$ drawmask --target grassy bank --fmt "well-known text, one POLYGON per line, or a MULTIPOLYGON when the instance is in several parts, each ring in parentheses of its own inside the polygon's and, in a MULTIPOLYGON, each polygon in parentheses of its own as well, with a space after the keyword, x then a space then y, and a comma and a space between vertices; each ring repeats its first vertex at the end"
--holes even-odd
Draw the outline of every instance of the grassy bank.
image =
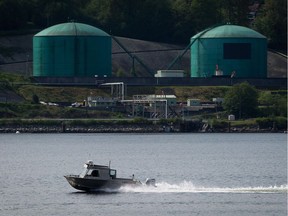
MULTIPOLYGON (((71 104, 75 102, 82 102, 89 96, 95 96, 110 97, 110 88, 82 87, 58 87, 40 86, 32 82, 29 78, 19 75, 4 73, 0 73, 0 109, 0 126, 4 127, 10 125, 15 126, 20 125, 33 126, 38 125, 62 127, 63 121, 65 119, 65 125, 69 127, 71 126, 91 127, 100 123, 103 125, 111 124, 109 125, 137 124, 138 119, 128 119, 128 113, 125 113, 111 109, 90 109, 83 107, 82 108, 40 105, 38 101, 51 102, 62 102, 67 104, 71 104), (17 95, 22 100, 16 101, 9 101, 13 96, 17 95)), ((280 130, 287 130, 287 118, 278 114, 274 106, 265 104, 267 97, 274 98, 277 96, 277 101, 282 101, 281 104, 287 104, 287 90, 272 90, 258 89, 259 97, 259 117, 252 119, 246 119, 230 122, 230 126, 236 128, 256 128, 268 130, 274 127, 280 130)), ((218 87, 204 86, 200 87, 188 86, 177 87, 173 86, 168 87, 154 86, 148 87, 127 87, 127 92, 126 99, 131 99, 133 95, 154 94, 172 94, 177 96, 178 102, 186 102, 188 98, 195 98, 199 99, 203 102, 211 102, 212 98, 217 97, 224 98, 226 93, 231 87, 222 86, 218 87)), ((210 127, 216 130, 226 129, 229 123, 227 120, 227 113, 223 112, 193 114, 187 119, 197 119, 198 121, 209 122, 210 127)), ((169 119, 170 122, 178 122, 180 119, 169 119)), ((168 123, 163 120, 159 120, 164 125, 168 123)), ((146 124, 151 124, 146 120, 146 124)))

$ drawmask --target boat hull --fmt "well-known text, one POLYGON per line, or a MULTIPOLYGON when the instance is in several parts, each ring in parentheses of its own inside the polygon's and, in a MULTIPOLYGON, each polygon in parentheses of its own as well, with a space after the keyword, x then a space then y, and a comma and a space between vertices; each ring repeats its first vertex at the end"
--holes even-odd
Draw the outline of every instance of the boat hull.
POLYGON ((118 189, 123 186, 128 185, 134 186, 141 185, 141 182, 131 179, 118 178, 114 179, 110 179, 106 180, 94 178, 85 177, 83 178, 78 175, 67 175, 69 176, 64 176, 69 183, 72 187, 78 190, 87 191, 93 191, 109 189, 112 190, 118 189))

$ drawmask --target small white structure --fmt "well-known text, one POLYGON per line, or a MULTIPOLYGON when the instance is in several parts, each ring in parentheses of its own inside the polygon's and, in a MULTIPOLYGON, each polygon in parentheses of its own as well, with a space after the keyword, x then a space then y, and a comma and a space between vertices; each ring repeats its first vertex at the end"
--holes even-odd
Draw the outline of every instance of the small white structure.
POLYGON ((235 121, 235 115, 229 115, 228 118, 229 121, 235 121))
POLYGON ((224 98, 213 98, 212 100, 214 103, 221 104, 224 102, 224 98))
POLYGON ((223 76, 223 71, 219 69, 218 63, 216 66, 215 72, 215 76, 223 76))
POLYGON ((215 76, 223 76, 223 71, 221 70, 216 70, 215 72, 215 76))
POLYGON ((149 95, 149 99, 150 98, 154 100, 159 100, 163 99, 167 100, 167 104, 168 106, 172 106, 177 104, 177 97, 174 95, 149 95))
POLYGON ((158 70, 156 74, 155 73, 155 77, 178 77, 183 78, 185 73, 185 71, 183 70, 158 70))

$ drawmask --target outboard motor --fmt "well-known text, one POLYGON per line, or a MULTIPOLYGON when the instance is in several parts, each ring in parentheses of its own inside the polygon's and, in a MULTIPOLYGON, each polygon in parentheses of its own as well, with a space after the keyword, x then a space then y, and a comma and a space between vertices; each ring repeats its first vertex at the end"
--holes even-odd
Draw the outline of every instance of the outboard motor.
POLYGON ((147 178, 145 182, 146 185, 148 186, 152 186, 156 187, 156 180, 153 178, 147 178))

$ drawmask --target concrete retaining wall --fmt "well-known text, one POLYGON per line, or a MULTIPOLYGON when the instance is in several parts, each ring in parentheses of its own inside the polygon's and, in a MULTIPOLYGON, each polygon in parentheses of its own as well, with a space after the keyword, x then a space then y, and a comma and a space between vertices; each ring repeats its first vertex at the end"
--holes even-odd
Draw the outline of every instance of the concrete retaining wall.
POLYGON ((287 78, 263 78, 255 79, 235 78, 223 77, 201 78, 167 78, 142 77, 140 78, 129 77, 117 78, 109 78, 105 77, 101 78, 93 78, 87 77, 83 78, 73 77, 75 78, 67 77, 63 77, 59 78, 53 77, 34 77, 34 81, 40 85, 59 86, 97 86, 103 83, 119 82, 123 82, 129 86, 192 86, 229 86, 247 81, 250 84, 256 87, 261 88, 272 88, 287 89, 287 78))

